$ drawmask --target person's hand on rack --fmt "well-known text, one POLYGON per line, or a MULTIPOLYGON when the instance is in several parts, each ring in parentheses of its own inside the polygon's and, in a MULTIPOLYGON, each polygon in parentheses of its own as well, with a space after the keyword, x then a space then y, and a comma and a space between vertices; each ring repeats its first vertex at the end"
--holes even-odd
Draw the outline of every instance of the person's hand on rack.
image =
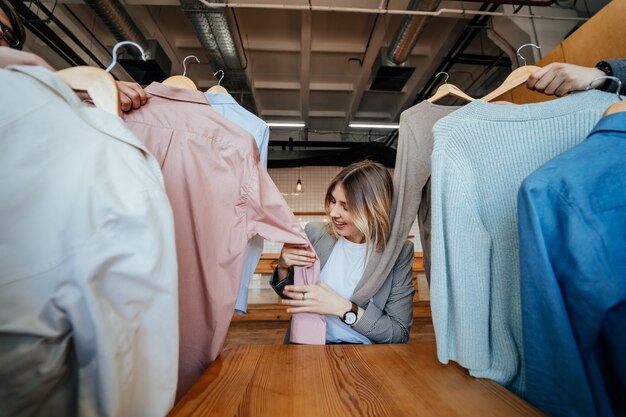
POLYGON ((291 314, 300 313, 314 313, 342 317, 345 312, 351 309, 352 305, 350 301, 342 297, 330 287, 324 283, 320 285, 306 285, 302 286, 290 285, 284 287, 283 295, 290 298, 281 300, 281 304, 291 306, 286 311, 291 314))
MULTIPOLYGON (((585 90, 594 79, 606 75, 604 72, 594 67, 586 67, 564 63, 551 63, 532 73, 527 80, 527 85, 529 89, 538 91, 548 95, 555 95, 560 97, 572 91, 585 90)), ((596 88, 601 86, 606 80, 598 80, 591 88, 596 88)))
POLYGON ((122 111, 127 112, 131 111, 133 109, 137 109, 147 102, 148 98, 143 88, 138 84, 134 82, 116 81, 117 86, 120 94, 120 103, 122 111))
POLYGON ((281 280, 288 276, 290 267, 297 266, 307 267, 313 265, 316 259, 316 254, 312 251, 309 250, 307 245, 293 244, 288 244, 284 244, 279 257, 277 266, 278 274, 278 278, 281 280))
POLYGON ((10 65, 26 65, 41 66, 53 71, 55 70, 42 58, 35 54, 3 46, 0 46, 0 69, 10 65))

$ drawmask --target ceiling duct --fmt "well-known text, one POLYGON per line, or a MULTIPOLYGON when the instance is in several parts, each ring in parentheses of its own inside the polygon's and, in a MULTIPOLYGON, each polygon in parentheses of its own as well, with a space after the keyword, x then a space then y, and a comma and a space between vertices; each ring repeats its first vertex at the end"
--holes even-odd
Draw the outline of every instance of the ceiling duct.
MULTIPOLYGON (((148 43, 146 39, 118 0, 83 0, 94 12, 101 20, 107 28, 113 35, 118 42, 126 40, 135 42, 141 46, 144 50, 148 50, 148 43)), ((136 48, 128 47, 129 53, 133 54, 133 56, 140 57, 140 53, 136 48)))
POLYGON ((161 81, 169 75, 171 67, 171 62, 156 40, 147 40, 118 0, 83 0, 96 14, 118 42, 127 40, 137 43, 145 50, 146 61, 141 60, 141 52, 131 46, 124 46, 124 53, 118 61, 133 78, 140 84, 148 84, 153 81, 161 81))
MULTIPOLYGON (((408 15, 403 17, 402 21, 393 41, 388 49, 387 56, 389 60, 392 64, 399 65, 403 64, 407 59, 428 21, 429 17, 421 15, 408 15)), ((406 10, 413 10, 432 11, 437 8, 441 0, 412 0, 406 10)))
MULTIPOLYGON (((225 13, 225 8, 211 8, 205 7, 200 0, 180 0, 181 5, 184 12, 190 21, 200 41, 208 56, 209 61, 215 71, 222 70, 226 73, 221 84, 247 109, 256 114, 256 108, 246 74, 238 53, 233 36, 230 30, 225 13)), ((222 3, 217 1, 202 0, 209 3, 222 3)))

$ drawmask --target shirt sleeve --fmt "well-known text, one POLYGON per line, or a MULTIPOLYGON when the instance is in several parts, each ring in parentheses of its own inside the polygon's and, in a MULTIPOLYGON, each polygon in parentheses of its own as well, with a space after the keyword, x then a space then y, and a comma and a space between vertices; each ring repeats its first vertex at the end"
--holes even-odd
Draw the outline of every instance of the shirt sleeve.
POLYGON ((150 191, 117 201, 104 227, 77 251, 73 259, 76 276, 82 278, 78 283, 79 288, 68 288, 62 303, 70 318, 73 328, 78 376, 79 415, 90 416, 161 416, 167 414, 174 402, 178 367, 178 326, 177 267, 172 213, 165 192, 150 191))
MULTIPOLYGON (((246 213, 248 237, 258 234, 269 240, 278 242, 307 245, 311 251, 315 251, 302 228, 284 199, 266 171, 258 164, 249 166, 248 177, 249 181, 246 185, 245 197, 246 201, 246 213)), ((299 313, 294 315, 291 324, 290 340, 294 343, 309 344, 325 344, 326 329, 324 315, 309 313, 299 313)), ((320 281, 320 262, 318 257, 311 267, 294 267, 294 285, 318 285, 320 281)))
MULTIPOLYGON (((621 85, 620 94, 626 94, 626 59, 612 59, 603 61, 611 68, 612 75, 616 77, 621 80, 621 85)), ((614 92, 617 88, 617 83, 611 80, 610 82, 605 83, 602 89, 609 92, 614 92)))
POLYGON ((415 290, 412 280, 412 266, 414 258, 414 247, 412 243, 405 245, 397 260, 392 272, 393 276, 389 298, 381 311, 373 302, 369 302, 361 318, 352 328, 370 339, 373 343, 406 343, 409 339, 409 335, 413 320, 413 298, 415 290))
POLYGON ((476 208, 477 204, 470 196, 471 185, 462 171, 442 152, 435 151, 432 156, 433 166, 432 185, 431 286, 430 290, 432 317, 437 343, 438 358, 443 363, 454 360, 464 367, 473 370, 487 369, 491 364, 489 328, 490 330, 490 266, 491 238, 482 223, 476 208))
MULTIPOLYGON (((518 194, 519 234, 520 245, 523 334, 527 397, 531 403, 550 415, 596 415, 593 396, 580 352, 591 352, 587 346, 577 346, 571 323, 599 324, 606 312, 596 309, 602 304, 592 301, 588 307, 586 300, 603 292, 602 284, 582 297, 576 296, 578 308, 568 311, 562 292, 575 292, 568 288, 567 279, 559 279, 559 270, 564 263, 572 280, 578 281, 591 290, 599 282, 598 277, 610 276, 609 271, 599 269, 594 260, 603 257, 594 252, 604 246, 603 242, 586 222, 547 185, 534 181, 525 181, 518 194)), ((584 336, 585 343, 595 344, 599 330, 595 329, 584 336)))

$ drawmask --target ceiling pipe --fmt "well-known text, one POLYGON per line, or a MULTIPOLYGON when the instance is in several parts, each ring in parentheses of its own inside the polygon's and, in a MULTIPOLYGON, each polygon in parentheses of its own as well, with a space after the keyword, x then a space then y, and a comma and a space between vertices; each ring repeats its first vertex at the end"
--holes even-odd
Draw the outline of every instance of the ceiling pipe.
MULTIPOLYGON (((140 45, 146 52, 148 49, 148 42, 125 9, 118 0, 83 0, 87 4, 101 20, 118 42, 123 41, 132 41, 140 45)), ((140 57, 141 53, 136 48, 125 48, 128 53, 135 57, 140 57)))
MULTIPOLYGON (((484 16, 499 16, 523 18, 532 18, 537 20, 578 21, 584 22, 590 19, 585 17, 555 16, 545 16, 530 14, 503 12, 490 12, 473 10, 442 8, 435 11, 407 10, 402 10, 373 8, 364 8, 333 6, 320 6, 272 4, 240 3, 229 2, 227 3, 211 3, 206 0, 197 0, 209 8, 215 9, 236 8, 265 9, 292 10, 303 10, 333 12, 344 12, 374 14, 405 15, 418 15, 442 17, 452 17, 481 15, 484 16)), ((529 4, 525 1, 505 3, 524 6, 529 4)))
MULTIPOLYGON (((407 15, 403 18, 401 23, 387 52, 387 57, 390 62, 395 65, 401 65, 406 61, 411 51, 414 47, 419 37, 426 25, 429 17, 424 15, 412 16, 407 15)), ((432 11, 437 7, 441 0, 412 0, 406 10, 425 10, 432 11)))
POLYGON ((181 8, 191 23, 214 71, 223 70, 225 74, 224 80, 221 84, 230 92, 237 92, 236 97, 240 100, 240 104, 253 113, 257 113, 253 95, 232 34, 226 17, 224 8, 208 8, 204 6, 224 3, 214 3, 206 1, 190 0, 180 0, 181 8))

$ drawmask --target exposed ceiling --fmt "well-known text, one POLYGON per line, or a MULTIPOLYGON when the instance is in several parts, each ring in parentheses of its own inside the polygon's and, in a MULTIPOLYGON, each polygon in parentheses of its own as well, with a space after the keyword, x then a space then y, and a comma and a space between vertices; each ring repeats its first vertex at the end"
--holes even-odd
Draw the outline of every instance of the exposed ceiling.
MULTIPOLYGON (((186 73, 202 91, 217 83, 214 71, 225 70, 223 84, 236 99, 241 100, 266 121, 296 121, 306 123, 306 128, 288 132, 272 130, 272 140, 285 139, 289 136, 302 140, 316 141, 333 140, 355 141, 384 140, 389 131, 379 130, 361 131, 348 128, 351 121, 398 123, 400 113, 438 85, 439 81, 433 82, 435 71, 448 61, 449 80, 475 97, 484 94, 498 84, 510 70, 511 61, 518 66, 513 53, 501 47, 507 40, 494 41, 492 20, 487 17, 472 15, 471 11, 494 11, 498 6, 472 2, 422 0, 422 4, 433 4, 435 9, 465 9, 465 14, 448 13, 443 17, 428 17, 422 31, 404 63, 395 68, 410 75, 397 91, 376 91, 371 87, 380 65, 394 67, 381 59, 393 41, 405 16, 384 11, 404 11, 410 5, 408 0, 283 0, 241 1, 251 7, 239 6, 231 1, 208 9, 204 0, 118 0, 146 40, 155 40, 171 63, 171 74, 183 74, 182 60, 189 55, 196 55, 202 63, 190 65, 186 73), (192 14, 201 11, 206 22, 217 17, 207 12, 220 13, 234 49, 207 50, 212 38, 201 39, 199 22, 192 23, 192 14), (240 61, 238 69, 227 59, 229 54, 240 61), (353 11, 322 11, 326 7, 353 11), (461 55, 448 56, 455 47, 461 55)), ((98 64, 81 49, 86 49, 107 65, 115 38, 83 0, 51 0, 40 2, 23 2, 42 17, 41 6, 50 11, 79 41, 73 40, 53 22, 48 25, 90 65, 98 64)), ((28 48, 47 57, 57 68, 68 65, 40 41, 30 39, 28 48)), ((580 16, 573 2, 571 9, 558 7, 567 16, 580 16)), ((496 10, 524 15, 525 10, 501 7, 496 10)), ((122 79, 129 79, 128 74, 119 68, 113 73, 122 79)), ((570 28, 580 22, 570 21, 570 28)))

